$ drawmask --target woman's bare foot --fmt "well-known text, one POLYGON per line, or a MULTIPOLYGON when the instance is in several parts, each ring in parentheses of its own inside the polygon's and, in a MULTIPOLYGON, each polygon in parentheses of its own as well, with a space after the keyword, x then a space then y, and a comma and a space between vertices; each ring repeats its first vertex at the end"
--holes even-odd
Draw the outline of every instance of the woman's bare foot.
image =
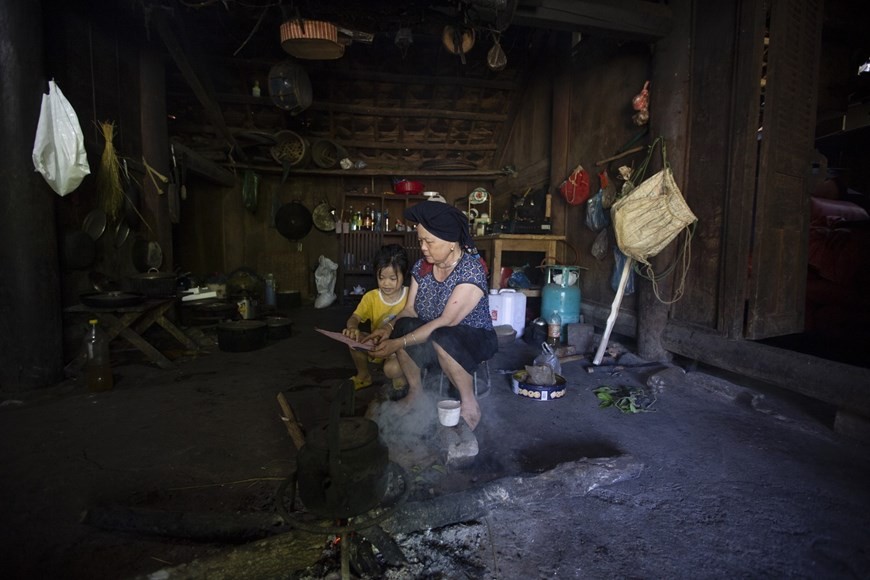
POLYGON ((468 400, 463 400, 461 403, 461 408, 460 415, 468 425, 471 430, 473 431, 479 423, 481 418, 481 412, 476 398, 472 397, 468 400))

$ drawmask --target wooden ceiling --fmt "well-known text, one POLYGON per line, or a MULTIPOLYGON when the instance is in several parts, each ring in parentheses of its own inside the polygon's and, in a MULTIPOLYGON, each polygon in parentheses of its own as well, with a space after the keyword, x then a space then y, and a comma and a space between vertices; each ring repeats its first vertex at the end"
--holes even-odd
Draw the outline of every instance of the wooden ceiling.
MULTIPOLYGON (((469 175, 505 173, 500 152, 509 137, 513 117, 522 103, 529 75, 557 58, 570 58, 570 53, 555 53, 556 36, 569 34, 553 28, 605 35, 650 39, 665 35, 671 18, 667 8, 660 3, 634 0, 611 7, 608 3, 562 0, 415 0, 400 2, 393 0, 324 0, 278 4, 271 1, 165 0, 149 8, 150 23, 167 49, 167 85, 170 138, 221 164, 282 170, 270 152, 276 132, 290 131, 311 143, 322 140, 342 146, 352 161, 364 163, 368 172, 419 175, 446 170, 469 175), (281 48, 279 29, 282 22, 295 17, 327 20, 346 30, 347 45, 343 57, 333 60, 294 59, 281 48), (268 73, 275 64, 288 61, 301 65, 310 80, 312 104, 296 115, 276 106, 268 94, 268 73), (474 29, 475 42, 463 59, 447 50, 442 38, 445 25, 464 24, 474 29), (501 71, 489 68, 486 57, 498 40, 508 61, 501 71), (413 40, 404 46, 396 43, 397 31, 409 28, 413 40), (262 88, 261 97, 251 94, 255 82, 262 88)), ((324 172, 310 163, 294 171, 324 172)))

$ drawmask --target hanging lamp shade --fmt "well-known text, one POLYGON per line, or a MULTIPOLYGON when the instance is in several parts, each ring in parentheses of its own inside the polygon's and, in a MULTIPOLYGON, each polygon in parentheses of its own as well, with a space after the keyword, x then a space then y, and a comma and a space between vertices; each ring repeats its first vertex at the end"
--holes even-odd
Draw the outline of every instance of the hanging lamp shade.
POLYGON ((291 61, 285 61, 272 66, 269 73, 269 93, 275 105, 290 112, 294 115, 299 114, 310 106, 312 102, 312 90, 309 76, 303 67, 291 61))
POLYGON ((340 58, 344 53, 344 45, 338 42, 338 28, 330 22, 298 18, 286 21, 280 25, 281 43, 283 49, 296 58, 314 60, 331 60, 340 58))

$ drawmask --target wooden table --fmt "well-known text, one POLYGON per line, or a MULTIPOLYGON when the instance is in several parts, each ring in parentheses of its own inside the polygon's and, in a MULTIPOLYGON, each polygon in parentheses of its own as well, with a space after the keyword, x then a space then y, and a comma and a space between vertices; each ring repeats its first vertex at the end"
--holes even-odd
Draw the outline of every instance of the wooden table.
MULTIPOLYGON (((175 368, 175 364, 144 338, 143 333, 155 323, 162 327, 187 348, 194 351, 199 350, 197 344, 165 317, 166 312, 177 302, 174 298, 164 298, 162 299, 149 299, 137 305, 117 308, 104 308, 90 307, 80 304, 65 309, 65 313, 88 313, 98 320, 102 329, 107 335, 110 342, 117 337, 121 336, 145 354, 152 362, 165 369, 175 368)), ((81 367, 85 362, 84 356, 79 356, 69 365, 74 368, 81 367)))
POLYGON ((496 289, 500 288, 500 273, 502 265, 502 253, 507 252, 543 252, 546 257, 556 258, 558 242, 566 240, 565 236, 537 234, 494 234, 474 238, 477 248, 483 255, 489 265, 491 274, 491 283, 490 287, 496 289))

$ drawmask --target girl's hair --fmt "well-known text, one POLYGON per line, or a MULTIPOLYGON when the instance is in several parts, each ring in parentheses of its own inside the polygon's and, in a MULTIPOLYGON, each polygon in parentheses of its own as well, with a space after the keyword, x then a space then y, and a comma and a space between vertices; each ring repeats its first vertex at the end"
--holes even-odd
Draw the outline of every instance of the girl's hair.
POLYGON ((390 244, 382 246, 374 258, 374 271, 377 277, 384 268, 391 267, 397 272, 402 274, 403 280, 407 280, 408 262, 408 257, 403 247, 397 244, 390 244))

